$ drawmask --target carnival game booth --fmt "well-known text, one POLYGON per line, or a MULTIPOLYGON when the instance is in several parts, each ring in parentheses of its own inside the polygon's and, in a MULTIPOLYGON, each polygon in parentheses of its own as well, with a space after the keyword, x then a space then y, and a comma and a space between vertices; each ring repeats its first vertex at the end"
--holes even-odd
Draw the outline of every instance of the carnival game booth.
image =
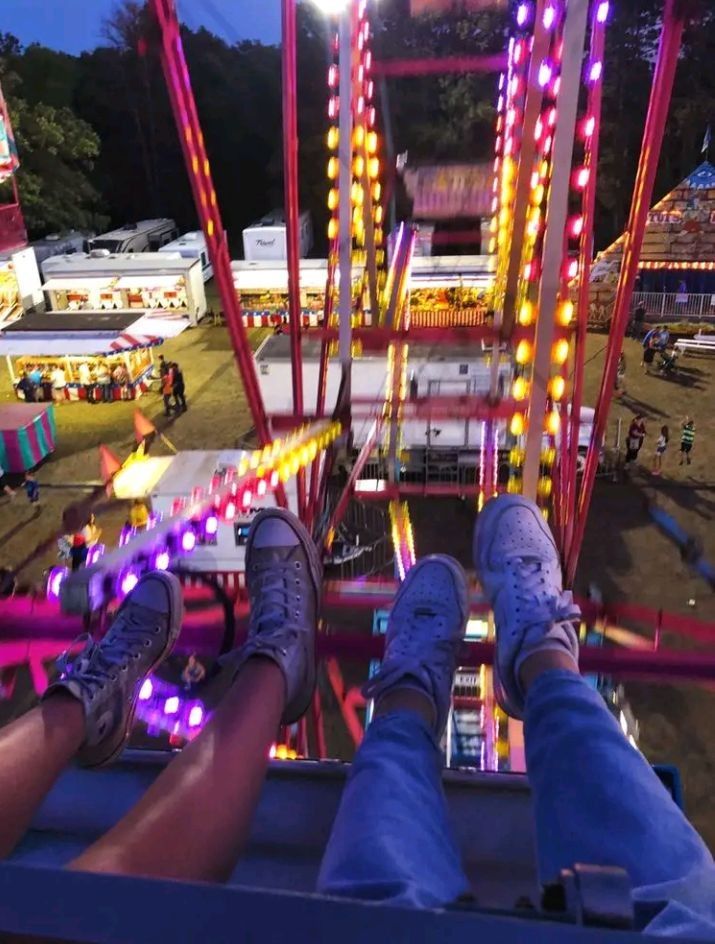
POLYGON ((42 302, 41 281, 33 248, 24 248, 0 258, 0 327, 22 317, 24 311, 42 302))
POLYGON ((8 473, 23 473, 33 468, 54 451, 56 443, 56 429, 53 405, 14 403, 0 405, 0 466, 8 473))
POLYGON ((201 260, 197 256, 186 258, 177 253, 159 252, 112 254, 99 250, 88 254, 82 253, 51 257, 43 262, 44 281, 43 287, 50 310, 60 313, 97 310, 103 311, 138 310, 154 311, 163 317, 167 315, 187 319, 190 325, 196 325, 206 313, 206 300, 201 260))
POLYGON ((59 398, 57 391, 61 389, 64 400, 112 401, 136 399, 148 390, 152 378, 153 348, 163 343, 166 337, 174 336, 186 327, 186 321, 177 324, 146 316, 137 317, 137 312, 94 312, 64 313, 59 326, 57 314, 50 312, 28 315, 6 328, 0 336, 0 355, 4 355, 18 398, 23 398, 16 385, 25 372, 36 385, 37 393, 43 402, 59 398), (111 382, 99 382, 108 375, 111 382))
MULTIPOLYGON (((280 261, 232 261, 231 265, 235 290, 240 296, 245 323, 249 327, 276 326, 288 320, 288 276, 286 264, 280 261)), ((304 327, 314 327, 322 324, 328 271, 327 259, 302 259, 300 265, 300 291, 301 319, 304 327)), ((353 296, 360 291, 362 273, 356 267, 353 272, 353 296)), ((336 285, 340 281, 336 275, 336 285)))

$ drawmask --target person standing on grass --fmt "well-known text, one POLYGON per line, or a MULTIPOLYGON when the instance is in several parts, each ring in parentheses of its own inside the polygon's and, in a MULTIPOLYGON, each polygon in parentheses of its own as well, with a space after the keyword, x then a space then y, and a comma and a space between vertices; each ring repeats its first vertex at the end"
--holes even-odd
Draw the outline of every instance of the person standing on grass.
POLYGON ((619 357, 615 382, 615 393, 619 398, 625 394, 626 359, 624 354, 622 351, 619 356, 619 357))
POLYGON ((170 365, 173 375, 174 380, 173 385, 174 403, 177 411, 185 412, 188 409, 185 396, 185 386, 183 374, 177 362, 172 362, 170 365))
POLYGON ((646 428, 643 414, 639 413, 632 420, 628 430, 626 443, 627 447, 625 463, 628 468, 637 458, 646 434, 646 428))
POLYGON ((67 384, 67 380, 65 372, 60 365, 56 365, 51 374, 52 394, 52 398, 55 404, 63 402, 65 398, 65 389, 67 384))
POLYGON ((171 365, 167 365, 166 371, 161 377, 161 386, 165 416, 169 417, 173 410, 171 400, 174 393, 174 373, 171 365))
POLYGON ((660 435, 657 441, 654 456, 652 474, 659 476, 662 471, 662 458, 667 449, 669 440, 669 432, 668 428, 665 424, 661 429, 660 435))
POLYGON ((34 472, 31 470, 25 472, 24 476, 23 485, 30 504, 37 504, 39 501, 39 484, 35 476, 34 472))
POLYGON ((1 465, 0 468, 0 490, 9 498, 15 498, 15 493, 14 491, 7 482, 5 478, 5 472, 1 465))
POLYGON ((681 426, 680 460, 678 465, 683 465, 685 461, 689 466, 691 463, 691 452, 694 444, 695 430, 695 425, 692 417, 686 416, 684 421, 681 426))

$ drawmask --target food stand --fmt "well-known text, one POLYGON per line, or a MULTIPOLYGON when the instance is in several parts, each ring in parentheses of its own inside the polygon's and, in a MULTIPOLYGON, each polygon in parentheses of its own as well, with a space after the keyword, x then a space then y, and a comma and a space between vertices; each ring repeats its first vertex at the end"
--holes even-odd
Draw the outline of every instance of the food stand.
POLYGON ((0 354, 4 355, 18 398, 25 399, 17 385, 24 371, 36 385, 36 397, 44 402, 54 399, 104 401, 136 399, 149 389, 153 368, 153 348, 161 344, 166 337, 175 336, 187 326, 185 321, 169 323, 146 315, 137 319, 137 312, 94 312, 68 313, 62 317, 62 327, 57 328, 57 315, 51 312, 32 314, 7 327, 0 336, 0 354), (63 373, 64 385, 59 389, 56 382, 58 369, 63 373))
POLYGON ((151 310, 158 313, 185 317, 194 325, 206 314, 206 300, 201 264, 199 258, 186 258, 166 252, 122 253, 97 255, 81 253, 51 257, 43 262, 43 272, 46 280, 42 287, 51 310, 60 313, 80 311, 139 311, 151 310))
POLYGON ((56 436, 54 409, 52 405, 11 403, 0 405, 0 466, 8 473, 22 473, 33 468, 54 451, 56 436))

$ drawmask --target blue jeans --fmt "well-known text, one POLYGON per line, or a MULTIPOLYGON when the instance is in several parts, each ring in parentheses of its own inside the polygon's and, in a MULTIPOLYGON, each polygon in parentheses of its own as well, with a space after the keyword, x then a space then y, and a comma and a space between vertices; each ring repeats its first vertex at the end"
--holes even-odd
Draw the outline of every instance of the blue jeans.
MULTIPOLYGON (((580 863, 621 866, 630 874, 636 900, 663 903, 663 907, 644 929, 653 934, 715 941, 715 864, 705 844, 673 801, 641 754, 630 745, 599 695, 579 675, 554 670, 539 677, 528 692, 525 721, 527 763, 535 811, 539 874, 544 883, 556 879, 561 869, 580 863)), ((406 711, 381 715, 370 726, 354 761, 322 865, 318 885, 321 892, 419 907, 446 905, 469 890, 450 828, 441 782, 442 757, 429 729, 416 714, 406 711)))

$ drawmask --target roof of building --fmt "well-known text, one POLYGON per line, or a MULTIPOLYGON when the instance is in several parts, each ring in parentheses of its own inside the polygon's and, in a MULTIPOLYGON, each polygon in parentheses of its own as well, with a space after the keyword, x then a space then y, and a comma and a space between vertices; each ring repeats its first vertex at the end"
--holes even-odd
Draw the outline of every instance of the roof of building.
POLYGON ((148 219, 126 224, 111 231, 98 235, 96 239, 104 239, 108 238, 125 239, 132 235, 140 233, 148 233, 167 226, 175 226, 174 220, 167 218, 158 218, 154 219, 148 219))
MULTIPOLYGON (((715 263, 715 166, 706 160, 652 207, 648 215, 639 262, 642 268, 666 268, 670 266, 687 269, 687 262, 699 266, 715 263)), ((591 279, 593 283, 613 280, 617 275, 623 253, 624 233, 597 256, 592 269, 591 279)))

